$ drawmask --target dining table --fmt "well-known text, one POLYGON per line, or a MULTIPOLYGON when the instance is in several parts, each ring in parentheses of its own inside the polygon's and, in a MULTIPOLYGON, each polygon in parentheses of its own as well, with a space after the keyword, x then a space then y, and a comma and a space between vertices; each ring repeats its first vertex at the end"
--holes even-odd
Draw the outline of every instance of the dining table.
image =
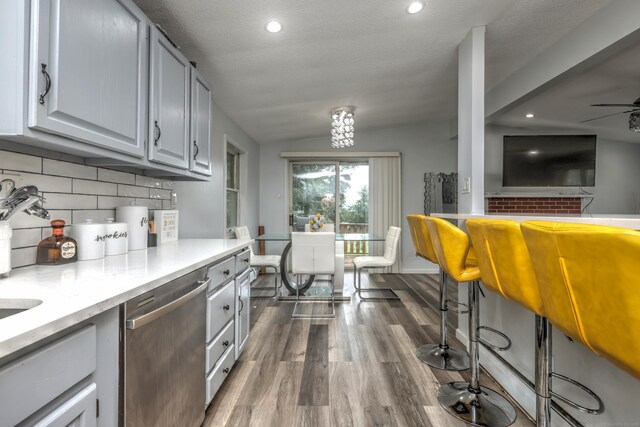
MULTIPOLYGON (((291 294, 295 294, 297 288, 300 292, 304 292, 309 289, 315 280, 315 276, 311 275, 302 277, 301 283, 297 283, 290 271, 290 259, 289 255, 291 250, 291 232, 285 232, 283 233, 266 233, 254 238, 255 241, 276 242, 287 242, 281 253, 280 272, 282 283, 288 289, 291 294)), ((385 237, 374 233, 336 233, 336 242, 380 242, 385 240, 385 237)), ((336 259, 341 261, 336 263, 336 272, 334 276, 334 284, 337 294, 344 286, 344 265, 345 245, 336 245, 336 259)), ((343 295, 342 297, 337 297, 337 300, 349 300, 350 296, 343 295)), ((352 255, 350 252, 345 255, 352 255)))

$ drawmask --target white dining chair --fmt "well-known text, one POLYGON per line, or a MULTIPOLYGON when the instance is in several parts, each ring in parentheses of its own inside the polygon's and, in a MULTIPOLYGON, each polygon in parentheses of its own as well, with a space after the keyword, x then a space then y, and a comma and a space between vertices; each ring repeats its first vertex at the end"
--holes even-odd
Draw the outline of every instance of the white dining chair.
MULTIPOLYGON (((274 272, 274 295, 252 295, 251 298, 258 299, 265 299, 276 298, 279 293, 278 275, 281 259, 281 255, 254 255, 251 245, 249 246, 250 254, 250 267, 263 268, 271 268, 274 272)), ((251 239, 250 234, 247 226, 239 226, 235 228, 235 235, 237 239, 251 239)))
POLYGON ((383 256, 369 256, 355 257, 353 261, 354 267, 354 286, 361 300, 398 300, 400 299, 393 289, 389 288, 362 288, 361 283, 361 272, 363 268, 382 268, 391 266, 395 263, 397 256, 397 250, 399 243, 401 231, 400 227, 391 226, 388 231, 385 240, 385 248, 383 256), (393 295, 390 297, 363 297, 361 292, 382 292, 380 291, 389 292, 393 295))
MULTIPOLYGON (((344 286, 344 262, 345 258, 344 249, 344 241, 336 241, 336 267, 333 280, 334 288, 341 292, 344 286)), ((319 232, 335 232, 335 224, 325 224, 319 232)), ((310 224, 306 223, 305 226, 305 232, 311 232, 310 224)))
MULTIPOLYGON (((330 297, 319 296, 300 296, 299 289, 296 289, 296 300, 291 318, 335 318, 335 308, 334 285, 333 278, 335 271, 335 233, 331 232, 312 233, 306 232, 292 232, 291 237, 292 248, 291 246, 292 275, 328 275, 330 283, 330 297), (331 312, 328 314, 302 314, 298 312, 299 303, 306 302, 331 302, 331 312)), ((300 278, 297 283, 301 283, 300 278)))

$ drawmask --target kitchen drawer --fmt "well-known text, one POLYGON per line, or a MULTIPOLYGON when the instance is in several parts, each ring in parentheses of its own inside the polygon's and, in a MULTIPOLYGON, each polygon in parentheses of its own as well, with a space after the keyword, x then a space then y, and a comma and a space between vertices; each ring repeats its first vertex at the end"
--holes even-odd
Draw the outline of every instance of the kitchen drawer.
POLYGON ((237 273, 241 272, 250 266, 250 251, 248 248, 246 249, 235 256, 235 269, 237 273))
POLYGON ((219 333, 222 328, 231 320, 234 318, 235 306, 235 289, 234 282, 232 281, 207 298, 207 309, 206 342, 208 342, 219 333))
POLYGON ((15 425, 51 401, 96 370, 96 329, 95 325, 90 325, 68 336, 62 338, 7 366, 0 369, 0 417, 4 425, 15 425))
POLYGON ((208 405, 219 389, 235 363, 234 352, 234 346, 232 345, 219 362, 211 373, 206 379, 206 404, 208 405))
POLYGON ((231 321, 206 348, 206 373, 210 372, 218 360, 229 347, 234 344, 234 334, 235 322, 231 321))
POLYGON ((236 274, 235 265, 235 257, 231 257, 218 263, 208 268, 207 273, 207 278, 211 278, 211 282, 207 291, 208 292, 214 289, 229 279, 233 278, 236 274))

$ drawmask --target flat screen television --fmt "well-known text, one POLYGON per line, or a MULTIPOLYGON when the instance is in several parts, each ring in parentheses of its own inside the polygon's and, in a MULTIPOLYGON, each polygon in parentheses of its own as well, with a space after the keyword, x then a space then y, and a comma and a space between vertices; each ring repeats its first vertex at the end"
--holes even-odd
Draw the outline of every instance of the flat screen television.
POLYGON ((562 187, 566 186, 585 187, 595 186, 596 145, 596 135, 543 135, 537 136, 515 135, 505 135, 503 141, 503 187, 562 187))

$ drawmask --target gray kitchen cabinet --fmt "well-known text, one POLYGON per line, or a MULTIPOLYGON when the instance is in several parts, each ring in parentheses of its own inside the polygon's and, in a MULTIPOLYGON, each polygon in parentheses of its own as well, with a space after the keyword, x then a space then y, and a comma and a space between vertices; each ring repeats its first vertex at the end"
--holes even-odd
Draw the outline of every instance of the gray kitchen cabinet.
POLYGON ((211 115, 213 107, 212 102, 212 95, 208 84, 196 69, 192 67, 191 74, 191 138, 190 171, 210 176, 211 174, 211 115))
POLYGON ((207 303, 206 362, 205 374, 206 388, 205 406, 209 404, 231 370, 241 351, 244 347, 249 336, 250 288, 248 263, 249 251, 246 247, 241 251, 208 267, 206 277, 211 279, 207 293, 207 303))
POLYGON ((250 320, 250 280, 249 271, 247 268, 236 280, 236 315, 235 320, 236 334, 235 359, 237 360, 245 345, 249 336, 250 320))
POLYGON ((117 425, 118 419, 119 309, 116 307, 48 338, 28 349, 6 357, 0 363, 0 427, 53 426, 97 426, 104 427, 117 425))
POLYGON ((149 127, 150 143, 148 152, 150 161, 161 163, 184 169, 189 169, 189 125, 190 109, 189 96, 191 64, 166 37, 156 27, 151 27, 150 36, 150 46, 151 53, 150 60, 149 127))
POLYGON ((144 14, 130 0, 32 0, 31 57, 29 63, 28 127, 59 135, 136 157, 143 157, 146 128, 148 57, 148 23, 144 14))
POLYGON ((97 426, 97 412, 96 403, 97 395, 95 382, 91 384, 66 401, 49 414, 43 419, 36 423, 33 427, 66 427, 70 426, 77 427, 93 427, 97 426))

